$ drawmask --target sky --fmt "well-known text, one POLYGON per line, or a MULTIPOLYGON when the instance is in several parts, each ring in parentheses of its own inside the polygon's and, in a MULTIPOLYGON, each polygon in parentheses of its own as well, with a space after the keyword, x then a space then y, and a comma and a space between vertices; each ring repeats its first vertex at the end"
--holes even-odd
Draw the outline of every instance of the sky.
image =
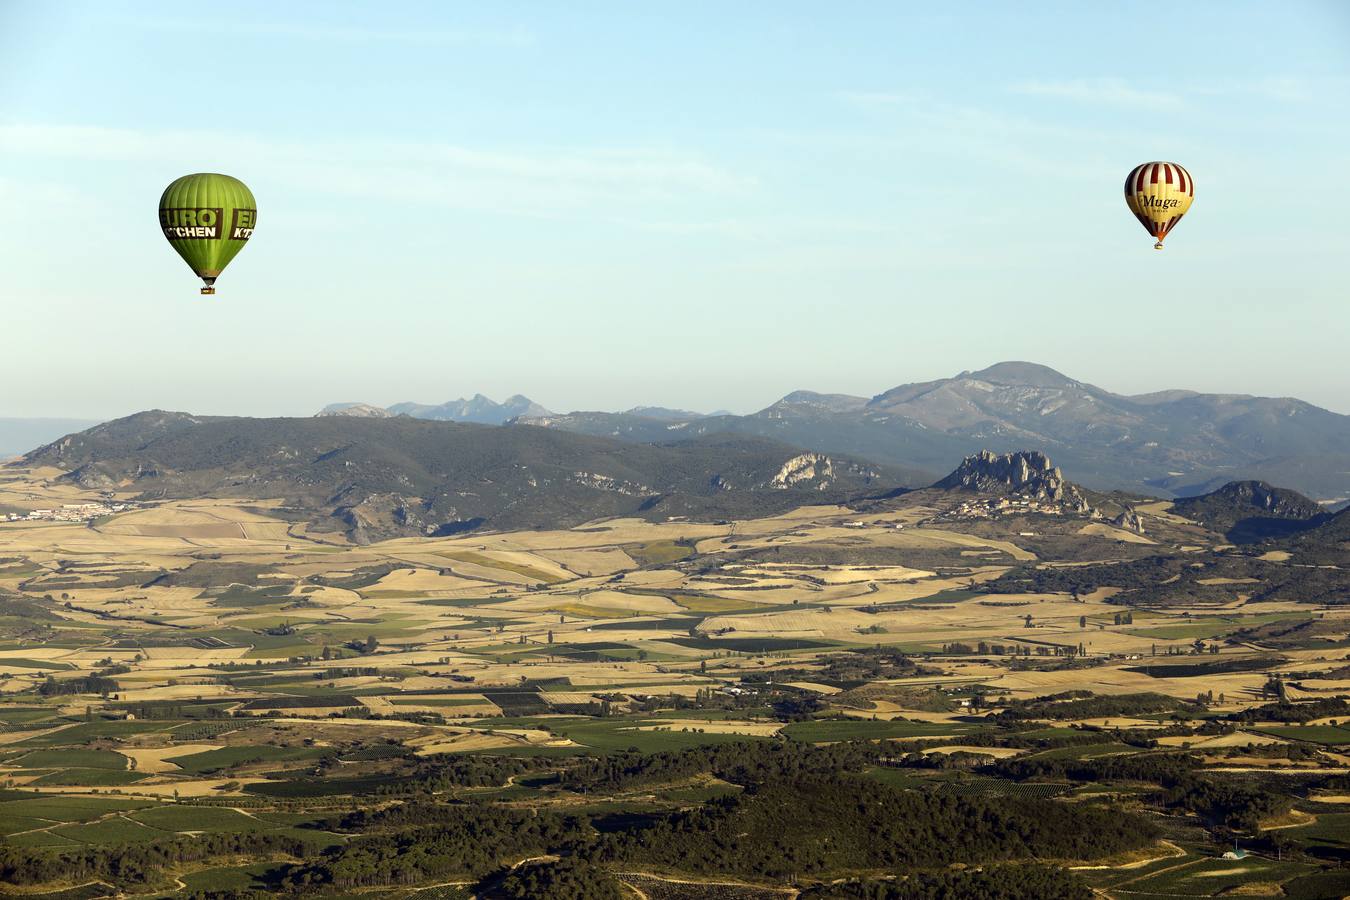
POLYGON ((216 414, 309 415, 330 401, 439 402, 460 396, 525 394, 555 411, 654 405, 753 412, 796 388, 866 395, 1011 359, 1032 360, 1121 394, 1173 388, 1296 397, 1350 414, 1350 165, 1350 3, 1052 3, 748 2, 550 3, 90 3, 0 0, 0 416, 113 417, 152 407, 216 414), (209 299, 157 230, 156 201, 171 179, 203 170, 242 178, 259 200, 258 229, 209 299), (1120 185, 1134 164, 1156 159, 1180 161, 1196 178, 1196 203, 1160 252, 1125 207, 1120 185))

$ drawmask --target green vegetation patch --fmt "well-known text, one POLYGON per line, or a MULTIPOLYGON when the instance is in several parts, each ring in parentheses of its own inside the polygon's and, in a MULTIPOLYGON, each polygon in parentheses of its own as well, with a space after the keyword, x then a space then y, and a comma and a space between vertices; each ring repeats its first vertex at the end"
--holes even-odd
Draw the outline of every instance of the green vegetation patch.
POLYGON ((696 552, 693 543, 674 540, 661 540, 639 544, 621 545, 621 549, 642 567, 667 565, 690 557, 696 552))
POLYGON ((70 768, 42 776, 34 781, 33 785, 46 786, 86 786, 90 787, 117 786, 132 784, 150 777, 148 774, 123 770, 70 768))
POLYGON ((170 836, 160 829, 150 827, 123 816, 117 816, 87 824, 69 825, 52 829, 52 833, 60 837, 86 844, 99 845, 113 845, 161 840, 170 836))
POLYGON ((627 750, 633 748, 645 753, 684 749, 690 747, 757 740, 754 736, 698 731, 696 725, 669 724, 660 719, 617 717, 604 719, 585 719, 565 724, 549 721, 550 728, 554 733, 568 738, 584 746, 603 751, 627 750), (658 726, 661 730, 643 730, 641 726, 658 726))
POLYGON ((468 608, 492 605, 518 599, 511 595, 494 597, 462 598, 428 598, 416 600, 417 604, 437 607, 468 608))
POLYGON ((1128 890, 1145 894, 1162 894, 1174 896, 1216 896, 1229 889, 1253 882, 1278 882, 1315 871, 1315 867, 1304 864, 1271 860, 1255 856, 1249 856, 1240 860, 1225 860, 1220 858, 1200 859, 1192 863, 1163 870, 1155 875, 1130 883, 1128 890))
POLYGON ((56 716, 56 710, 48 707, 11 707, 9 708, 0 708, 0 722, 9 725, 30 725, 52 719, 56 716))
POLYGON ((971 731, 972 727, 937 723, 858 719, 822 719, 792 723, 784 727, 781 733, 792 739, 812 743, 835 742, 840 741, 912 738, 928 736, 945 736, 961 734, 971 731))
MULTIPOLYGON (((4 842, 13 847, 69 849, 78 847, 82 845, 70 838, 64 837, 45 830, 33 830, 22 833, 7 835, 4 842)), ((44 827, 52 823, 43 822, 39 824, 44 827)), ((29 895, 29 900, 37 900, 33 895, 29 895)), ((41 897, 50 897, 54 895, 46 894, 41 897)))
POLYGON ((12 815, 0 814, 0 836, 7 836, 48 826, 52 823, 43 819, 12 815))
POLYGON ((76 796, 35 796, 30 798, 0 802, 0 831, 7 830, 4 824, 17 817, 24 820, 36 819, 68 823, 89 821, 111 813, 129 811, 153 805, 152 801, 123 798, 76 796))
POLYGON ((76 667, 68 663, 52 660, 42 660, 23 657, 0 657, 0 673, 12 669, 35 669, 45 671, 63 671, 72 670, 76 667))
POLYGON ((242 866, 231 866, 210 868, 181 876, 181 880, 189 892, 230 892, 267 891, 269 887, 266 877, 267 873, 276 868, 277 863, 265 862, 242 866))
POLYGON ((267 745, 239 745, 169 758, 165 760, 177 765, 189 774, 209 774, 236 766, 272 761, 312 759, 317 758, 328 752, 324 748, 282 747, 267 745))
POLYGON ((140 823, 163 831, 176 832, 232 832, 269 830, 277 826, 271 823, 262 822, 251 816, 233 809, 219 807, 184 805, 166 805, 134 812, 128 817, 140 823))
POLYGON ((285 602, 290 597, 293 585, 290 583, 254 587, 238 584, 233 584, 211 600, 211 605, 218 607, 235 608, 245 608, 269 605, 285 602))
POLYGON ((552 584, 567 580, 551 573, 522 564, 493 558, 485 555, 469 551, 440 552, 438 555, 448 559, 513 573, 534 581, 552 584))
POLYGON ((25 768, 63 768, 70 767, 90 769, 103 769, 126 770, 128 766, 128 758, 122 754, 107 750, 85 749, 50 749, 30 751, 10 763, 25 768))
POLYGON ((390 697, 390 702, 396 706, 444 706, 451 707, 475 705, 488 706, 491 702, 484 697, 473 695, 454 695, 412 696, 404 695, 396 698, 390 697))
POLYGON ((733 638, 683 637, 669 639, 665 642, 694 649, 709 650, 726 650, 748 653, 763 653, 781 651, 819 649, 835 645, 818 641, 790 638, 733 638))
POLYGON ((1323 725, 1306 725, 1302 726, 1278 726, 1260 727, 1253 730, 1289 740, 1304 741, 1332 746, 1346 744, 1350 744, 1350 729, 1341 726, 1323 725))
POLYGON ((178 723, 170 721, 114 720, 79 723, 71 727, 33 736, 13 746, 18 747, 43 747, 82 744, 99 738, 124 737, 167 729, 178 723))
POLYGON ((708 594, 700 594, 685 592, 673 592, 669 595, 671 600, 681 607, 697 613, 708 613, 712 614, 737 612, 755 609, 763 609, 764 605, 741 599, 726 598, 708 594))
POLYGON ((301 697, 284 697, 253 700, 243 706, 241 710, 252 711, 339 707, 348 708, 362 705, 357 698, 349 694, 317 693, 313 696, 301 697))

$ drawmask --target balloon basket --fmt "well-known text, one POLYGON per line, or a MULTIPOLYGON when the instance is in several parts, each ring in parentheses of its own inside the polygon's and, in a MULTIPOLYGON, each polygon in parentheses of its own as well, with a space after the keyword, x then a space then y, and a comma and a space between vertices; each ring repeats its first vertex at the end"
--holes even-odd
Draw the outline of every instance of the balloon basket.
POLYGON ((1155 243, 1154 248, 1156 250, 1160 250, 1164 249, 1163 241, 1159 241, 1155 243))
POLYGON ((216 292, 214 287, 207 286, 209 287, 202 287, 199 292, 203 295, 214 295, 216 292))

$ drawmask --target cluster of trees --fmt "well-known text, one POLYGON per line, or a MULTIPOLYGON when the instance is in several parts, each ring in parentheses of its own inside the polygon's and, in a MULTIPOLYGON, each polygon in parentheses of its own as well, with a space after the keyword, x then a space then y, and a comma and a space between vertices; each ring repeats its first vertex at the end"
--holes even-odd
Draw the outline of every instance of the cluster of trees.
POLYGON ((880 746, 866 742, 842 742, 821 747, 790 741, 745 741, 648 754, 625 752, 587 760, 561 773, 560 784, 569 790, 580 792, 619 791, 646 784, 674 781, 708 773, 735 784, 746 785, 775 780, 786 781, 808 777, 820 772, 857 772, 878 762, 885 752, 880 746))
POLYGON ((1194 812, 1212 826, 1221 826, 1229 829, 1251 832, 1259 831, 1261 822, 1287 814, 1292 806, 1292 798, 1286 794, 1275 793, 1255 784, 1229 779, 1211 779, 1192 776, 1184 779, 1169 792, 1165 799, 1169 806, 1183 808, 1194 812))
POLYGON ((1044 801, 996 801, 899 790, 865 777, 802 777, 753 786, 740 795, 711 801, 696 809, 675 813, 650 826, 607 834, 597 848, 601 860, 626 865, 644 865, 683 871, 788 879, 804 874, 884 868, 935 868, 956 862, 975 863, 1027 858, 1092 859, 1143 846, 1156 837, 1156 827, 1140 817, 1118 811, 1044 801))
POLYGON ((1211 826, 1252 832, 1258 830, 1260 822, 1288 813, 1292 798, 1247 781, 1209 778, 1201 774, 1202 760, 1192 753, 1158 753, 1106 756, 1093 759, 1008 759, 987 767, 988 773, 1019 781, 1030 779, 1065 780, 1080 782, 1142 782, 1158 786, 1163 792, 1160 799, 1164 806, 1194 812, 1211 826))
POLYGON ((602 900, 623 900, 630 895, 622 890, 610 874, 585 860, 573 857, 538 864, 520 866, 504 874, 491 895, 508 900, 602 900))
POLYGON ((591 843, 595 833, 586 820, 545 810, 525 810, 478 804, 420 807, 424 815, 437 817, 438 823, 389 833, 363 836, 327 850, 317 859, 290 867, 281 877, 281 885, 289 890, 336 889, 343 890, 386 885, 410 885, 437 878, 468 875, 478 878, 495 870, 505 859, 568 850, 591 843))
POLYGON ((1350 573, 1344 569, 1292 566, 1237 552, 1205 555, 1202 567, 1196 568, 1197 557, 1192 554, 1160 554, 1121 562, 1050 568, 1020 566, 980 586, 987 593, 1039 593, 1048 592, 1086 594, 1105 585, 1123 589, 1112 601, 1133 605, 1226 601, 1232 599, 1232 583, 1215 583, 1214 578, 1249 580, 1254 600, 1277 598, 1318 603, 1342 603, 1350 601, 1350 573))
POLYGON ((941 670, 922 665, 906 654, 892 648, 875 647, 852 650, 820 657, 817 661, 821 667, 808 670, 795 668, 777 669, 772 673, 751 673, 743 677, 742 681, 767 681, 784 682, 796 680, 808 680, 845 687, 885 678, 908 677, 941 674, 941 670))
POLYGON ((1265 722, 1274 721, 1295 724, 1301 724, 1318 719, 1329 717, 1350 717, 1350 703, 1343 695, 1330 698, 1321 698, 1309 701, 1296 703, 1280 702, 1245 708, 1228 716, 1229 720, 1239 722, 1265 722))
POLYGON ((1081 691, 1071 691, 1059 694, 1011 703, 1005 710, 997 715, 997 720, 1011 722, 1028 719, 1082 719, 1108 717, 1127 717, 1180 711, 1194 716, 1202 711, 1167 695, 1152 692, 1117 695, 1097 696, 1081 691))
POLYGON ((120 687, 115 680, 97 675, 89 675, 58 680, 49 675, 39 687, 37 692, 44 697, 49 697, 91 693, 107 695, 117 691, 120 687))
POLYGON ((162 869, 228 857, 263 857, 275 855, 302 857, 308 852, 306 844, 292 836, 273 832, 207 833, 197 837, 172 839, 125 845, 95 846, 57 850, 21 847, 0 843, 0 883, 15 885, 40 884, 53 881, 73 881, 104 880, 119 884, 144 884, 153 880, 162 869))
POLYGON ((1001 761, 991 767, 990 774, 1018 781, 1031 779, 1064 780, 1083 782, 1110 781, 1143 782, 1169 788, 1180 784, 1202 766, 1201 758, 1191 753, 1161 753, 1112 755, 1088 759, 1054 758, 1014 758, 1001 761))

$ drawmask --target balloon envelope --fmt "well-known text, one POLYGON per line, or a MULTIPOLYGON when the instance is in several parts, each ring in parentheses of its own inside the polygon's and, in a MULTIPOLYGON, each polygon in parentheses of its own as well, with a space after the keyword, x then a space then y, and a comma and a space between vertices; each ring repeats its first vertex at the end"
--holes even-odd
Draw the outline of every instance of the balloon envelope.
POLYGON ((202 294, 214 293, 214 281, 251 238, 257 217, 256 201, 247 186, 232 176, 212 173, 198 173, 181 177, 170 184, 162 195, 159 206, 159 219, 164 236, 183 259, 205 283, 202 294))
POLYGON ((1124 188, 1127 205, 1147 231, 1156 238, 1155 249, 1162 249, 1164 239, 1190 208, 1194 195, 1194 181, 1186 169, 1174 162, 1154 161, 1136 166, 1127 177, 1124 188))

